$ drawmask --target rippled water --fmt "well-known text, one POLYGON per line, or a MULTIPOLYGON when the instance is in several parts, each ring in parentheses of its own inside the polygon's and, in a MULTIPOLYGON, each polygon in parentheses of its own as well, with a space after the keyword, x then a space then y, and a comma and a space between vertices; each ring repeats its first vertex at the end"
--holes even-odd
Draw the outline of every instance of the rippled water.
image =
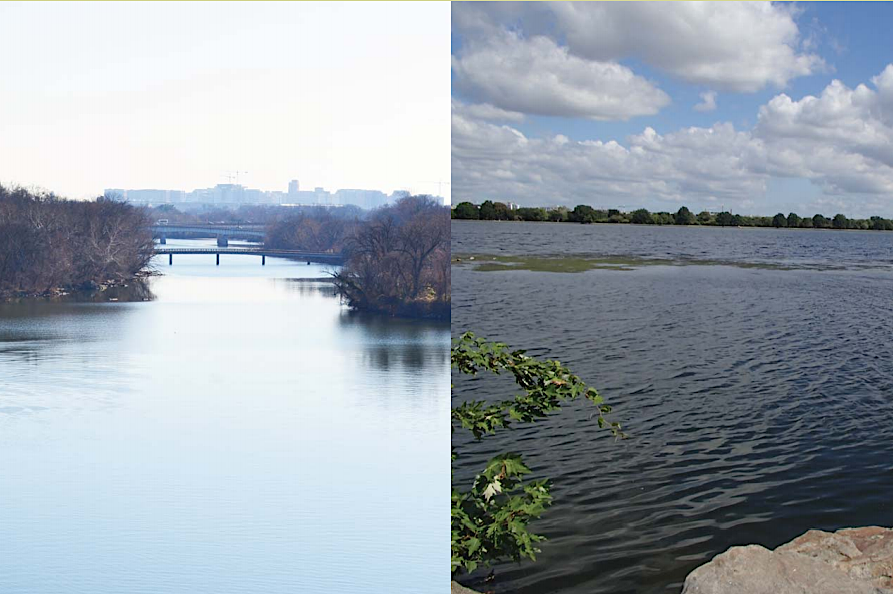
MULTIPOLYGON (((847 526, 893 523, 893 273, 884 264, 893 254, 893 234, 878 233, 475 223, 453 223, 453 251, 487 253, 574 253, 697 258, 741 262, 780 260, 816 264, 823 270, 775 270, 729 266, 649 266, 630 271, 596 270, 577 274, 519 271, 477 272, 462 266, 453 268, 452 334, 468 329, 540 355, 561 360, 603 394, 632 438, 618 443, 595 428, 586 403, 572 404, 546 421, 471 444, 459 434, 453 439, 461 455, 456 478, 466 483, 487 457, 504 450, 520 451, 539 475, 553 478, 555 503, 535 528, 549 538, 536 562, 498 566, 493 587, 498 592, 545 593, 679 592, 686 573, 733 545, 756 543, 772 548, 812 528, 831 530, 847 526)), ((505 378, 453 378, 462 397, 492 399, 516 393, 505 378)), ((480 585, 484 572, 463 581, 480 585)))
POLYGON ((195 255, 157 263, 164 276, 152 279, 153 302, 28 302, 0 305, 0 592, 17 594, 224 593, 440 592, 446 581, 447 414, 448 332, 445 326, 351 316, 335 298, 330 284, 288 280, 326 275, 323 267, 268 257, 265 268, 254 256, 223 256, 217 268, 213 256, 195 255))
POLYGON ((872 268, 893 269, 893 232, 873 231, 846 231, 799 229, 695 227, 619 225, 584 225, 561 223, 453 222, 452 252, 463 253, 598 256, 620 256, 667 260, 743 264, 767 264, 806 268, 837 269, 872 268))

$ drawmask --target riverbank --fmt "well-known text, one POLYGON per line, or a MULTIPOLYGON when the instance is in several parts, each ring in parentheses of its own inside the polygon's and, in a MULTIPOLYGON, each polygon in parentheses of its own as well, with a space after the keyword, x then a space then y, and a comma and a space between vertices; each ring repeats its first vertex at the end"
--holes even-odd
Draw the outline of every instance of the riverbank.
POLYGON ((24 189, 0 187, 0 296, 37 295, 52 296, 78 289, 130 282, 146 269, 154 253, 154 244, 146 212, 129 204, 99 198, 94 201, 73 201, 61 199, 51 194, 35 193, 24 189))
POLYGON ((148 280, 152 277, 161 275, 158 271, 146 270, 138 273, 127 279, 118 280, 108 279, 99 283, 91 281, 80 286, 73 286, 57 287, 43 291, 35 292, 12 292, 0 293, 0 303, 14 303, 29 300, 43 300, 48 301, 68 299, 77 300, 106 301, 143 301, 151 299, 151 293, 148 287, 148 280))
POLYGON ((355 229, 346 246, 348 257, 342 269, 334 274, 336 291, 352 310, 398 317, 450 320, 451 303, 450 226, 446 207, 427 196, 410 196, 401 199, 395 204, 377 210, 355 229))

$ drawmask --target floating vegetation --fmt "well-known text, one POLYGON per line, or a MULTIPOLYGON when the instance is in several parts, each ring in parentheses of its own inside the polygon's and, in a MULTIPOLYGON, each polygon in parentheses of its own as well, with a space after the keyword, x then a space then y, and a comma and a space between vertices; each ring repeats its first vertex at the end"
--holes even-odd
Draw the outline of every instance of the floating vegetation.
POLYGON ((540 272, 577 273, 592 270, 607 270, 630 271, 647 266, 732 266, 742 268, 751 268, 777 270, 791 270, 797 268, 810 268, 815 269, 820 267, 792 266, 778 264, 708 260, 643 258, 619 256, 588 257, 584 256, 516 255, 457 254, 452 257, 452 265, 470 266, 476 271, 484 272, 522 270, 540 272))

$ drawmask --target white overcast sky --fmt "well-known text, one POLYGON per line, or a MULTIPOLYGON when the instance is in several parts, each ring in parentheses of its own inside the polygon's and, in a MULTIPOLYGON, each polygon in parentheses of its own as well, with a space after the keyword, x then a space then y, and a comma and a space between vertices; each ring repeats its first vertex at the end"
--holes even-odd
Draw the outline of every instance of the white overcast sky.
POLYGON ((73 198, 97 196, 105 188, 153 188, 190 190, 227 182, 226 173, 239 171, 242 184, 265 190, 285 190, 289 179, 299 179, 302 189, 318 186, 337 188, 401 189, 450 196, 450 81, 445 74, 450 62, 450 5, 438 2, 402 3, 229 3, 5 3, 0 3, 0 183, 39 187, 73 198))

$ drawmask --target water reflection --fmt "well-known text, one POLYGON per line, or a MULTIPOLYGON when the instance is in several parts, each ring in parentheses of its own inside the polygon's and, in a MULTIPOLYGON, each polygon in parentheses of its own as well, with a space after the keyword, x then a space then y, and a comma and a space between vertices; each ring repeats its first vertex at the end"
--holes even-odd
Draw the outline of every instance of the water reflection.
POLYGON ((306 278, 308 279, 285 278, 270 280, 275 286, 280 287, 289 292, 297 295, 308 296, 320 295, 330 297, 336 297, 337 295, 335 291, 334 284, 325 278, 318 279, 306 278))
POLYGON ((0 592, 141 593, 189 594, 199 591, 221 593, 415 593, 440 573, 445 584, 443 520, 447 512, 446 440, 448 327, 349 317, 329 283, 288 281, 316 268, 291 262, 266 263, 234 258, 217 268, 212 261, 180 262, 148 282, 153 300, 96 302, 93 298, 0 304, 0 534, 0 592))
POLYGON ((420 370, 430 367, 448 368, 449 349, 436 338, 449 330, 449 323, 420 320, 406 320, 343 310, 338 319, 341 327, 352 334, 359 334, 367 345, 361 360, 363 365, 384 371, 395 369, 420 370))

